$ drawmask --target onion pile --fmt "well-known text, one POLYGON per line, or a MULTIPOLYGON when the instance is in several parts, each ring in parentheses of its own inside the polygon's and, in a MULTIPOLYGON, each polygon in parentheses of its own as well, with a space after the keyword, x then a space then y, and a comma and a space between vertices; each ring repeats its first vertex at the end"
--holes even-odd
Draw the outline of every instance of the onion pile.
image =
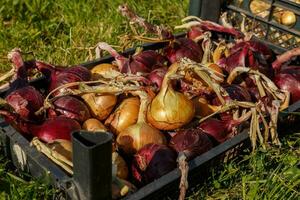
MULTIPOLYGON (((292 102, 300 101, 300 67, 292 60, 300 54, 300 49, 296 48, 276 57, 274 52, 265 44, 250 39, 228 25, 223 26, 193 17, 182 20, 187 23, 176 28, 188 28, 188 33, 186 37, 175 38, 172 32, 160 26, 153 25, 137 15, 124 4, 118 10, 132 22, 144 28, 146 32, 158 36, 152 40, 164 43, 164 47, 158 51, 154 50, 140 51, 131 56, 123 56, 106 43, 99 42, 96 48, 108 51, 114 58, 114 62, 99 64, 90 70, 82 66, 60 67, 35 60, 23 61, 20 49, 15 49, 9 53, 9 58, 14 65, 10 73, 3 76, 0 80, 4 80, 9 76, 13 76, 5 99, 1 99, 1 108, 0 113, 10 124, 27 138, 35 147, 72 175, 71 142, 71 133, 83 129, 92 133, 113 132, 113 197, 119 198, 136 189, 130 182, 140 187, 157 179, 178 167, 181 171, 180 198, 183 199, 187 188, 188 162, 238 134, 242 129, 249 128, 249 136, 254 150, 258 143, 264 148, 280 144, 277 134, 277 124, 279 111, 285 108, 292 102), (36 69, 44 75, 47 83, 44 87, 33 87, 28 84, 28 70, 36 69), (234 38, 229 44, 226 39, 229 35, 234 38)), ((143 35, 133 37, 141 40, 152 39, 143 35)))

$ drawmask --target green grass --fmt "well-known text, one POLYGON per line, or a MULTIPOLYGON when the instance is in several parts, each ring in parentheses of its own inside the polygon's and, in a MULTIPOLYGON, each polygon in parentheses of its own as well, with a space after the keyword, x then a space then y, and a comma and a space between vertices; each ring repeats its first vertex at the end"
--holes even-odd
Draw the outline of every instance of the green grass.
MULTIPOLYGON (((94 51, 91 57, 87 48, 95 46, 98 42, 105 41, 120 48, 125 46, 120 38, 131 31, 127 20, 117 13, 116 8, 124 1, 118 0, 111 1, 107 0, 66 1, 62 0, 51 1, 33 0, 1 0, 0 5, 0 72, 8 70, 10 66, 5 56, 12 48, 19 47, 25 52, 32 52, 36 58, 47 62, 64 65, 78 64, 94 58, 94 51)), ((250 153, 242 158, 229 163, 223 166, 224 170, 219 173, 213 173, 209 181, 204 185, 200 185, 194 189, 194 194, 188 199, 292 199, 300 199, 300 167, 299 133, 285 138, 282 148, 275 148, 269 151, 258 150, 254 153, 250 153)), ((6 159, 0 156, 0 199, 51 199, 56 192, 40 180, 34 180, 23 173, 19 173, 8 166, 6 159)), ((187 15, 188 0, 128 0, 127 3, 143 16, 147 18, 150 22, 166 24, 170 27, 180 24, 180 19, 187 15)))

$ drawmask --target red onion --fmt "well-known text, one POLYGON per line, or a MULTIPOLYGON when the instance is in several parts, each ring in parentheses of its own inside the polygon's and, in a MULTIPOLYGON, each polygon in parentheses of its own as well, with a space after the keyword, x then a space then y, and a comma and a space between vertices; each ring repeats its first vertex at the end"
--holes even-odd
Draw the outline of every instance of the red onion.
MULTIPOLYGON (((89 81, 91 78, 91 72, 86 68, 82 66, 72 66, 67 68, 65 67, 60 67, 52 65, 39 61, 33 61, 33 62, 30 66, 28 63, 28 68, 37 68, 40 72, 44 74, 49 82, 48 89, 49 92, 53 90, 62 85, 73 82, 85 81, 89 81)), ((56 96, 62 91, 57 91, 52 95, 56 96)))
POLYGON ((159 144, 147 144, 134 155, 132 166, 132 175, 139 185, 144 185, 157 179, 166 174, 172 170, 177 166, 176 160, 177 156, 176 152, 167 146, 159 144))
POLYGON ((240 123, 239 121, 231 120, 219 120, 214 118, 210 118, 200 123, 199 127, 200 129, 200 130, 214 138, 217 142, 221 143, 228 139, 229 138, 233 128, 234 127, 240 123))
POLYGON ((154 69, 158 67, 163 65, 166 60, 163 56, 153 50, 143 51, 135 55, 130 58, 127 58, 121 55, 109 45, 106 43, 102 42, 98 44, 99 48, 107 51, 114 57, 121 73, 130 73, 135 74, 139 72, 149 73, 150 72, 154 69))
POLYGON ((80 124, 76 121, 72 119, 62 116, 58 116, 58 117, 51 119, 47 119, 44 123, 40 125, 35 125, 31 124, 27 125, 29 126, 28 130, 32 135, 37 137, 41 140, 48 143, 53 141, 59 139, 71 140, 71 134, 73 131, 80 130, 81 128, 80 124))
POLYGON ((125 16, 131 21, 138 24, 138 25, 142 27, 147 31, 155 34, 159 36, 161 40, 171 41, 168 47, 164 49, 166 56, 171 63, 174 63, 182 58, 186 57, 197 62, 201 61, 203 55, 203 51, 201 47, 196 43, 192 40, 188 38, 181 38, 175 39, 174 35, 169 31, 161 27, 156 26, 149 23, 144 19, 140 17, 130 9, 129 9, 127 5, 121 5, 120 7, 119 5, 119 10, 123 16, 125 16))
POLYGON ((172 137, 169 145, 179 153, 179 152, 183 152, 188 159, 189 160, 190 160, 199 155, 207 151, 213 147, 212 143, 206 134, 205 134, 199 129, 192 128, 190 129, 180 130, 176 132, 175 136, 172 137))
POLYGON ((161 87, 163 80, 164 77, 167 72, 168 68, 166 67, 160 67, 162 68, 158 68, 152 71, 151 72, 148 76, 147 76, 149 80, 159 88, 161 87))
POLYGON ((296 102, 296 101, 300 100, 300 66, 284 66, 284 63, 291 61, 293 57, 300 55, 300 48, 296 48, 286 52, 281 55, 278 56, 276 60, 272 63, 272 67, 276 70, 276 74, 273 80, 278 87, 283 90, 285 90, 291 93, 291 98, 292 102, 296 102))
POLYGON ((41 117, 35 115, 35 112, 40 109, 43 105, 44 100, 42 96, 39 91, 37 91, 33 86, 28 86, 27 75, 26 69, 25 69, 23 60, 21 56, 21 53, 19 49, 14 49, 9 53, 9 57, 13 63, 15 68, 17 69, 17 76, 10 86, 8 93, 5 99, 6 101, 22 119, 27 120, 37 120, 41 117))
POLYGON ((81 123, 82 123, 88 119, 90 118, 90 113, 88 108, 87 105, 80 100, 72 96, 61 96, 54 100, 52 104, 54 107, 54 111, 56 115, 62 115, 72 119, 74 119, 81 123))
POLYGON ((223 68, 229 73, 236 67, 241 66, 245 67, 249 67, 253 69, 258 70, 263 73, 270 77, 272 77, 273 72, 272 69, 269 64, 272 61, 273 57, 273 52, 264 44, 260 42, 256 41, 243 41, 236 44, 230 50, 230 54, 228 57, 220 59, 217 64, 221 67, 223 68))

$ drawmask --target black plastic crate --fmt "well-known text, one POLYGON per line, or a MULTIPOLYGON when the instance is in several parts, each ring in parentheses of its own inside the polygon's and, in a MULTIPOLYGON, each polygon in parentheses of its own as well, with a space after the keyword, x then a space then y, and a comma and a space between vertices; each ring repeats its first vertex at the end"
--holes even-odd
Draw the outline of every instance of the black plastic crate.
MULTIPOLYGON (((105 178, 109 178, 107 171, 93 171, 89 165, 93 162, 87 158, 85 159, 86 163, 83 164, 82 156, 78 157, 79 153, 86 153, 87 156, 91 151, 104 152, 102 153, 111 154, 110 150, 109 137, 103 139, 106 141, 93 144, 93 148, 88 148, 84 141, 80 141, 79 132, 73 142, 74 154, 74 176, 71 176, 41 153, 35 148, 30 146, 30 142, 9 125, 1 121, 1 145, 5 151, 5 155, 12 160, 13 164, 20 169, 29 173, 36 177, 44 177, 44 179, 50 181, 56 187, 60 188, 63 192, 62 197, 77 199, 108 199, 106 195, 111 193, 102 186, 110 186, 110 182, 105 178), (101 181, 101 185, 94 185, 92 180, 88 177, 100 177, 104 177, 101 181)), ((211 170, 225 162, 235 157, 245 149, 249 147, 249 143, 248 130, 243 130, 241 133, 201 155, 189 162, 189 184, 190 188, 203 182, 209 175, 211 170)), ((177 198, 180 176, 180 172, 178 168, 169 173, 141 188, 133 194, 125 197, 124 199, 162 199, 166 197, 177 198)), ((194 6, 194 12, 200 12, 198 8, 202 7, 202 12, 197 14, 206 19, 217 20, 220 14, 225 10, 235 12, 240 12, 231 4, 221 4, 221 1, 213 0, 195 1, 191 0, 191 5, 196 2, 198 6, 194 6), (204 14, 208 11, 214 8, 214 12, 210 12, 209 17, 204 14)), ((294 124, 294 130, 300 130, 299 126, 300 122, 299 117, 282 114, 280 116, 282 123, 288 118, 293 118, 287 121, 294 124)), ((109 56, 104 58, 81 64, 89 68, 101 63, 111 62, 113 58, 109 56)), ((142 49, 159 49, 163 47, 163 43, 155 44, 144 44, 142 49)), ((288 107, 287 111, 292 112, 300 109, 300 101, 288 107)), ((285 49, 271 43, 265 42, 279 53, 285 49)), ((124 52, 125 55, 133 54, 136 49, 129 49, 124 52)), ((291 124, 281 123, 281 130, 291 124)), ((43 80, 33 81, 33 84, 40 85, 43 80)), ((111 170, 111 166, 104 166, 104 169, 111 170)), ((269 24, 270 28, 273 25, 269 24)), ((183 36, 183 33, 178 36, 183 36)))

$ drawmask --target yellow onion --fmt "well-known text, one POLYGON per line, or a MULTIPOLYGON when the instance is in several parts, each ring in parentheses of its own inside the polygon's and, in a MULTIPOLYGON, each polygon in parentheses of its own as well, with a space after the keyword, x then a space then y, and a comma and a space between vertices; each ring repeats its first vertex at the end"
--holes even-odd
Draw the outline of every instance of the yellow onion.
POLYGON ((102 64, 97 65, 91 69, 92 77, 93 80, 96 80, 103 77, 106 77, 107 72, 108 74, 112 70, 118 71, 118 67, 114 65, 106 63, 102 63, 102 64))
POLYGON ((250 5, 250 9, 252 13, 263 18, 267 16, 269 14, 269 10, 271 6, 270 3, 260 0, 255 0, 251 1, 250 5))
POLYGON ((134 154, 144 146, 147 144, 153 143, 158 144, 166 144, 166 139, 164 135, 157 129, 153 127, 146 123, 146 111, 148 106, 150 102, 150 99, 146 92, 138 91, 141 101, 141 105, 140 106, 138 119, 137 123, 134 124, 121 131, 117 138, 117 144, 119 148, 123 150, 126 154, 134 154))
POLYGON ((94 118, 91 118, 87 120, 83 123, 82 128, 85 130, 93 132, 99 131, 106 132, 107 130, 107 128, 98 120, 94 118))
POLYGON ((103 120, 107 118, 113 109, 116 104, 117 100, 117 98, 115 95, 111 94, 101 94, 90 93, 82 95, 82 97, 89 107, 91 112, 92 116, 98 119, 99 120, 103 120))
POLYGON ((56 159, 62 160, 66 159, 67 161, 72 162, 72 143, 68 140, 58 139, 48 144, 48 147, 52 150, 52 154, 57 156, 54 156, 58 158, 56 159), (58 153, 59 155, 58 157, 57 155, 58 153))
POLYGON ((116 176, 122 179, 127 179, 128 175, 128 169, 127 165, 125 161, 117 152, 113 152, 112 155, 112 160, 113 170, 115 170, 115 172, 113 172, 113 174, 115 173, 116 176))
POLYGON ((287 26, 293 26, 296 22, 296 16, 293 12, 285 10, 286 11, 283 11, 280 17, 280 23, 287 26))
POLYGON ((199 116, 204 117, 209 115, 217 111, 220 107, 221 106, 216 106, 209 104, 209 103, 205 98, 199 97, 195 97, 193 100, 195 107, 196 115, 199 116))
POLYGON ((105 124, 113 133, 117 135, 122 131, 129 126, 134 124, 137 122, 140 104, 140 101, 138 97, 129 97, 121 102, 121 103, 115 111, 106 119, 105 124))
POLYGON ((147 117, 148 122, 152 125, 158 129, 163 130, 173 130, 181 127, 186 124, 190 122, 194 116, 195 112, 195 108, 193 102, 190 100, 183 94, 174 90, 171 85, 169 80, 171 75, 175 74, 179 66, 179 63, 175 63, 170 66, 164 78, 161 89, 155 98, 153 99, 148 108, 147 117))

